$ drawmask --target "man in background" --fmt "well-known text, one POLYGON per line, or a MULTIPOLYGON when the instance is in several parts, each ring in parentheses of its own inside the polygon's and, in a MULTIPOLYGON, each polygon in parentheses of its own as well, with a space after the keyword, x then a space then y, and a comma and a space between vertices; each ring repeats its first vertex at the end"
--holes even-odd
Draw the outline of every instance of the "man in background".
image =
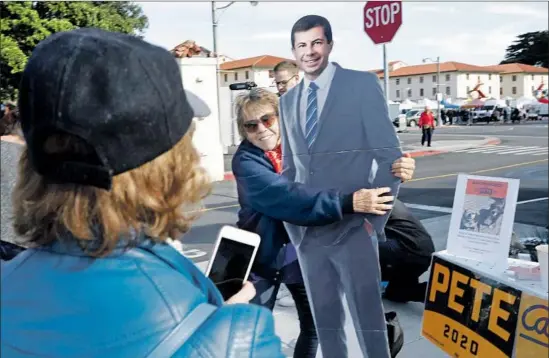
POLYGON ((297 66, 294 62, 287 61, 283 61, 274 66, 274 75, 276 86, 278 91, 278 95, 281 96, 287 92, 290 89, 296 86, 299 82, 299 70, 297 66))

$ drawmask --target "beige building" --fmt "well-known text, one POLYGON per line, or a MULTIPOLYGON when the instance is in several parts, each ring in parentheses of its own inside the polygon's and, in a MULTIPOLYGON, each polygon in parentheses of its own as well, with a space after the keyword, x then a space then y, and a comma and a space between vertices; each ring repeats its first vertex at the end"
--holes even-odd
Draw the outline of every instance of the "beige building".
POLYGON ((258 87, 276 88, 274 80, 273 68, 280 62, 285 61, 289 61, 293 62, 293 60, 267 55, 260 56, 224 62, 220 64, 220 87, 227 87, 233 83, 252 81, 256 83, 258 87))
MULTIPOLYGON (((502 99, 538 96, 547 89, 549 69, 516 63, 510 64, 490 66, 479 66, 451 61, 440 63, 440 76, 439 85, 442 96, 447 99, 486 98, 502 99)), ((406 99, 415 100, 426 98, 435 100, 437 91, 437 65, 432 63, 417 65, 408 65, 401 61, 391 61, 389 65, 389 99, 393 101, 402 101, 406 99)), ((383 81, 383 69, 372 70, 383 81)))
POLYGON ((549 69, 517 63, 513 63, 511 64, 497 65, 492 67, 500 72, 500 96, 503 98, 512 97, 510 98, 531 97, 538 97, 541 92, 546 91, 549 80, 549 69))
MULTIPOLYGON (((401 61, 394 61, 389 64, 389 99, 393 101, 402 101, 406 99, 417 100, 425 98, 435 100, 438 86, 444 98, 467 98, 488 97, 499 98, 500 79, 498 70, 489 67, 485 67, 456 62, 448 62, 440 63, 440 78, 437 85, 437 64, 408 65, 401 61)), ((383 70, 373 70, 377 75, 383 80, 383 70)))

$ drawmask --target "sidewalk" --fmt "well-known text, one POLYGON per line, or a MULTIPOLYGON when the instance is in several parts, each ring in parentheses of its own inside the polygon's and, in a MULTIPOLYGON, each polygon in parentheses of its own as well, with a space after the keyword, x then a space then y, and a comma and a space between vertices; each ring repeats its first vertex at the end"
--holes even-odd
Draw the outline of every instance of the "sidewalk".
MULTIPOLYGON (((432 147, 424 147, 419 144, 419 138, 417 145, 413 144, 402 143, 402 147, 403 151, 409 153, 413 158, 436 155, 442 154, 458 150, 465 149, 474 148, 486 145, 496 145, 501 143, 500 139, 493 137, 486 137, 483 139, 479 139, 473 140, 469 139, 457 140, 434 140, 432 143, 432 147)), ((233 155, 237 148, 237 146, 232 146, 228 148, 229 154, 224 154, 225 176, 224 180, 234 180, 234 176, 231 170, 232 166, 232 161, 233 155)))
MULTIPOLYGON (((442 358, 449 356, 421 336, 421 328, 423 309, 423 304, 415 303, 399 304, 384 300, 385 311, 396 311, 404 332, 404 346, 397 358, 442 358)), ((282 340, 284 354, 288 357, 292 357, 296 339, 299 332, 299 323, 295 307, 284 307, 277 305, 273 314, 275 318, 276 333, 282 340)), ((445 250, 450 220, 450 215, 445 215, 423 220, 422 223, 433 237, 436 251, 445 250)), ((358 358, 362 356, 347 307, 346 308, 346 323, 345 327, 348 344, 348 357, 353 358, 358 358)), ((520 237, 529 237, 540 228, 530 225, 515 223, 514 230, 520 237)), ((201 262, 196 265, 204 271, 208 262, 201 262)), ((420 278, 425 282, 428 278, 428 272, 420 278)), ((317 358, 322 356, 320 349, 317 358)))

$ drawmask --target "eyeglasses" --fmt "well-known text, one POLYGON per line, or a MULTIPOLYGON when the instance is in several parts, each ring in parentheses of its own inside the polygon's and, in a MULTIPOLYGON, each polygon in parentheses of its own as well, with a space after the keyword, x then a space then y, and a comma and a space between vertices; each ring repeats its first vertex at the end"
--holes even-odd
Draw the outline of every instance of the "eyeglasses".
POLYGON ((295 75, 286 80, 280 81, 275 82, 276 86, 285 86, 283 87, 287 86, 288 82, 289 82, 297 76, 295 75))
POLYGON ((258 130, 260 121, 266 128, 270 128, 274 124, 278 117, 274 114, 265 114, 267 115, 263 115, 260 119, 254 119, 247 121, 243 124, 243 126, 247 133, 251 133, 249 134, 256 133, 258 130))

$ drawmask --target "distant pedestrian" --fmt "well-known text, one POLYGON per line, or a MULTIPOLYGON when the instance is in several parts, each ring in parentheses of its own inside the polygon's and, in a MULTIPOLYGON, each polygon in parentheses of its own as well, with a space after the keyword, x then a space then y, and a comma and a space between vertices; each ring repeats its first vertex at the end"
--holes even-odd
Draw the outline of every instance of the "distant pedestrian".
POLYGON ((426 141, 429 148, 431 146, 432 134, 435 127, 435 122, 434 117, 429 107, 427 105, 422 113, 421 113, 419 121, 419 126, 422 130, 422 135, 421 144, 423 147, 426 141))

